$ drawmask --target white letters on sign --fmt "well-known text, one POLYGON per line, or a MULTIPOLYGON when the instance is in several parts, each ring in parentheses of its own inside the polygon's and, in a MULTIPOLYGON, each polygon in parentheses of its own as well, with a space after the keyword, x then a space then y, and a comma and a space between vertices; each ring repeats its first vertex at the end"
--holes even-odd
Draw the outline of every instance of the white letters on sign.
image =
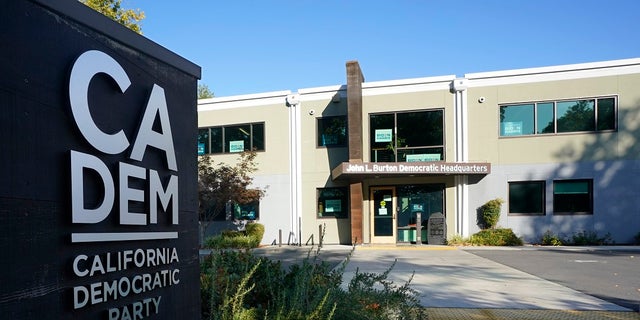
MULTIPOLYGON (((87 154, 77 151, 71 150, 71 179, 72 223, 83 224, 99 223, 107 218, 115 206, 119 212, 119 224, 124 225, 144 225, 157 223, 158 200, 166 212, 171 214, 171 224, 178 225, 178 177, 173 174, 163 177, 155 170, 120 161, 116 173, 112 174, 107 166, 97 155, 87 154), (85 192, 84 177, 90 170, 98 174, 104 191, 97 207, 87 208, 84 198, 85 192), (148 207, 150 212, 131 212, 130 202, 144 202, 150 200, 148 207), (130 181, 147 181, 143 190, 132 185, 130 181), (116 187, 118 191, 118 206, 115 205, 116 187), (167 188, 163 187, 164 180, 167 188), (169 205, 173 206, 169 212, 169 205)), ((106 53, 93 49, 80 55, 72 67, 69 83, 69 95, 71 110, 76 124, 82 135, 90 145, 101 153, 114 155, 122 153, 131 147, 130 141, 123 129, 111 134, 103 131, 98 127, 91 114, 89 103, 89 85, 95 75, 102 73, 112 78, 118 86, 120 93, 124 93, 132 84, 126 72, 118 62, 106 53)), ((163 152, 166 160, 167 169, 174 172, 178 171, 168 110, 164 89, 155 83, 151 90, 131 151, 129 159, 142 162, 149 146, 163 152), (153 129, 156 118, 158 120, 157 131, 153 129)))

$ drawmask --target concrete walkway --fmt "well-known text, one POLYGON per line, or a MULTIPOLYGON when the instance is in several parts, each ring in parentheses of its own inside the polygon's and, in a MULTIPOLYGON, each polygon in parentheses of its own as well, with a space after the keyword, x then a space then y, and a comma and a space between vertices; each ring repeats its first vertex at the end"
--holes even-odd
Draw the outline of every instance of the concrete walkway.
POLYGON ((424 307, 448 308, 534 309, 631 311, 618 305, 590 296, 560 285, 477 256, 454 247, 442 246, 399 247, 369 247, 363 246, 356 249, 345 272, 345 279, 352 277, 356 269, 368 272, 384 272, 397 258, 397 262, 389 276, 395 282, 406 282, 415 270, 415 274, 411 286, 420 292, 420 302, 424 307))
MULTIPOLYGON (((385 271, 397 261, 388 278, 398 285, 407 282, 413 273, 411 286, 418 291, 421 305, 426 308, 430 319, 629 319, 640 319, 640 314, 615 304, 590 296, 569 288, 469 253, 455 247, 443 246, 380 246, 362 245, 355 248, 346 267, 343 278, 346 285, 356 271, 380 273, 385 271)), ((310 247, 265 247, 254 251, 258 254, 283 261, 285 265, 305 257, 311 251, 310 247)), ((320 250, 320 258, 336 265, 351 253, 352 246, 333 246, 327 245, 320 250)))

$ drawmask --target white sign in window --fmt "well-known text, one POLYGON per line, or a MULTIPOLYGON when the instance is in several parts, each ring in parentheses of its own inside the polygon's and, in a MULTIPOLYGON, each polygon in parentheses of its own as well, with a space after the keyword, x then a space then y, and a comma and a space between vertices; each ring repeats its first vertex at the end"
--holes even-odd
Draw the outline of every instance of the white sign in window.
POLYGON ((436 161, 441 161, 440 154, 409 154, 407 155, 406 156, 406 162, 419 162, 436 161))
POLYGON ((244 150, 244 141, 242 140, 238 140, 240 141, 230 141, 229 144, 229 152, 233 153, 234 152, 243 152, 244 150))
POLYGON ((376 129, 375 132, 375 142, 391 142, 392 140, 392 129, 376 129))
POLYGON ((503 122, 503 135, 507 136, 512 135, 522 135, 523 131, 523 125, 522 121, 517 121, 519 122, 503 122))

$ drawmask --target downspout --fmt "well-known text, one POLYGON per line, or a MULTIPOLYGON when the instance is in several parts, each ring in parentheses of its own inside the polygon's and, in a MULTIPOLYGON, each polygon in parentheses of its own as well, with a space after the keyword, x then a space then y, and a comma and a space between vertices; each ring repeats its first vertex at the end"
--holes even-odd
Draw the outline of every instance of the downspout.
MULTIPOLYGON (((451 87, 454 94, 454 118, 455 162, 468 162, 468 124, 467 101, 467 79, 463 78, 458 78, 453 81, 451 87)), ((455 175, 454 182, 456 191, 455 196, 456 213, 455 226, 456 233, 464 237, 468 237, 470 221, 468 206, 468 175, 455 175)))
POLYGON ((290 145, 289 152, 290 200, 289 206, 290 218, 290 227, 288 239, 294 241, 290 242, 301 245, 301 168, 301 142, 300 137, 301 133, 300 116, 300 102, 298 94, 291 94, 286 97, 286 102, 289 109, 289 143, 290 145))

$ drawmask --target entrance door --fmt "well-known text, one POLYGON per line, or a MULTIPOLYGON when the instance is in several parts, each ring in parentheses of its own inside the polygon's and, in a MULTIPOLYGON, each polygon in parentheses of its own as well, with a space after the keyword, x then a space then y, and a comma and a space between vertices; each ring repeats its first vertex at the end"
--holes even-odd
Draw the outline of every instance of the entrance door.
POLYGON ((381 243, 396 244, 396 212, 395 187, 372 187, 370 190, 370 199, 372 199, 371 212, 371 217, 372 243, 381 243))

